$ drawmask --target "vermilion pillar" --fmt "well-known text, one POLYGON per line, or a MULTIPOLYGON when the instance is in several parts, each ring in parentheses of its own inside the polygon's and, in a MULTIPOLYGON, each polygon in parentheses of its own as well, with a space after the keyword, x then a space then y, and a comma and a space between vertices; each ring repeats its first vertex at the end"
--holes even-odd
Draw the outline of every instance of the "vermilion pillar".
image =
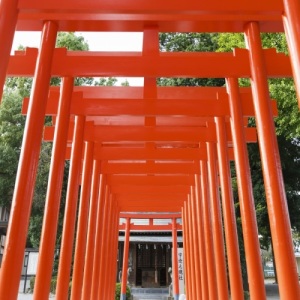
MULTIPOLYGON (((199 235, 198 231, 200 230, 199 222, 199 219, 197 215, 197 210, 196 208, 197 204, 196 202, 198 199, 195 194, 195 187, 191 185, 190 194, 190 201, 192 217, 190 221, 192 222, 193 231, 192 232, 192 236, 193 244, 192 242, 193 250, 193 266, 195 275, 194 282, 195 280, 195 285, 196 291, 195 289, 196 297, 197 299, 201 299, 201 276, 200 251, 199 246, 200 244, 199 239, 199 235)), ((195 180, 197 180, 197 176, 195 176, 195 180)))
POLYGON ((91 295, 92 277, 93 271, 95 243, 96 232, 97 210, 98 212, 99 195, 101 188, 99 185, 100 183, 100 170, 101 160, 94 160, 92 181, 91 198, 89 210, 88 224, 87 241, 86 250, 84 271, 83 284, 83 299, 91 299, 91 295))
POLYGON ((278 279, 280 295, 282 299, 300 299, 300 291, 297 271, 291 235, 291 229, 286 198, 283 181, 282 171, 272 112, 271 109, 267 82, 266 69, 262 50, 259 27, 257 23, 253 22, 247 25, 245 34, 246 36, 247 46, 249 50, 251 73, 251 85, 253 93, 253 97, 260 150, 263 172, 269 216, 273 247, 275 257, 278 279))
POLYGON ((49 21, 44 24, 41 45, 36 66, 35 77, 33 84, 27 120, 24 131, 23 140, 20 157, 10 217, 1 269, 0 282, 0 299, 4 299, 13 300, 17 298, 20 276, 22 267, 28 226, 32 202, 40 149, 48 91, 51 74, 51 69, 53 53, 56 41, 57 27, 55 23, 49 21))
POLYGON ((112 221, 113 212, 112 214, 113 202, 112 200, 113 198, 111 194, 109 195, 108 212, 108 220, 107 218, 108 223, 107 230, 105 235, 104 252, 103 258, 104 262, 103 266, 104 268, 104 278, 103 282, 104 290, 103 288, 104 295, 103 299, 109 299, 109 286, 110 282, 109 281, 109 277, 105 274, 112 267, 109 263, 109 258, 111 251, 111 245, 109 244, 110 240, 110 238, 113 234, 112 221))
POLYGON ((177 241, 177 229, 176 220, 175 217, 172 221, 172 259, 173 257, 172 266, 172 271, 173 279, 172 277, 173 285, 173 294, 174 300, 178 300, 179 298, 179 281, 178 264, 178 260, 177 241))
POLYGON ((106 188, 104 175, 102 173, 100 176, 100 184, 101 188, 99 196, 99 201, 97 215, 97 223, 95 239, 94 263, 93 270, 92 281, 91 298, 95 300, 98 294, 99 284, 100 270, 101 258, 102 260, 101 251, 102 246, 103 226, 104 212, 105 192, 106 188))
POLYGON ((61 246, 60 251, 59 265, 56 294, 57 299, 67 299, 68 295, 73 249, 76 217, 78 198, 79 181, 81 168, 82 153, 85 122, 85 116, 76 116, 75 121, 74 133, 70 165, 69 179, 68 184, 66 200, 64 221, 63 224, 63 229, 61 246))
POLYGON ((186 293, 187 297, 191 298, 191 272, 190 253, 190 249, 189 238, 190 240, 188 224, 187 206, 187 202, 185 200, 184 205, 182 210, 183 226, 183 231, 184 251, 184 263, 185 283, 186 293))
POLYGON ((113 270, 116 266, 116 257, 115 253, 113 249, 113 242, 115 234, 115 226, 114 222, 115 218, 115 204, 113 200, 113 196, 112 195, 111 202, 111 212, 109 222, 109 233, 107 237, 107 249, 106 266, 105 287, 105 299, 111 299, 111 293, 113 284, 115 288, 115 281, 116 283, 115 277, 112 281, 112 276, 113 270))
POLYGON ((116 259, 118 251, 118 247, 119 227, 119 213, 118 208, 115 202, 114 201, 113 214, 113 233, 111 237, 111 243, 112 247, 111 256, 111 263, 112 267, 110 271, 111 271, 110 283, 111 289, 110 287, 109 299, 113 299, 115 296, 116 283, 117 269, 117 261, 116 259))
POLYGON ((109 223, 110 203, 110 192, 108 187, 106 187, 105 194, 104 210, 103 215, 103 233, 101 239, 101 250, 100 254, 101 258, 100 265, 100 275, 98 279, 99 280, 98 299, 105 299, 105 285, 106 259, 107 242, 107 238, 109 227, 109 223))
POLYGON ((217 169, 216 152, 216 148, 215 144, 210 142, 211 143, 207 143, 208 169, 208 173, 209 185, 211 204, 212 226, 212 233, 214 244, 214 251, 216 266, 217 289, 218 291, 219 299, 228 300, 228 286, 227 277, 226 262, 224 242, 223 235, 223 225, 221 212, 219 192, 218 193, 219 187, 217 169))
POLYGON ((248 279, 250 292, 250 296, 255 299, 265 299, 266 295, 265 290, 263 271, 260 253, 260 245, 259 243, 254 201, 252 191, 251 177, 248 157, 248 153, 244 133, 244 126, 241 102, 239 91, 238 80, 234 78, 230 78, 226 80, 230 101, 231 122, 232 138, 233 140, 238 187, 239 199, 241 216, 246 258, 248 279))
POLYGON ((186 232, 186 236, 187 246, 185 250, 186 250, 187 260, 187 264, 186 268, 188 275, 187 280, 187 284, 188 288, 187 295, 190 298, 194 297, 193 296, 193 278, 194 274, 192 262, 192 234, 190 228, 189 210, 188 208, 189 200, 183 204, 185 204, 185 212, 186 232))
POLYGON ((200 253, 200 257, 201 279, 201 290, 202 300, 207 299, 209 299, 208 283, 207 264, 207 259, 206 255, 205 246, 206 240, 205 242, 204 226, 204 222, 203 207, 201 202, 205 200, 202 199, 202 189, 200 177, 199 175, 196 175, 195 186, 196 206, 196 210, 197 214, 199 230, 198 231, 198 236, 200 253))
POLYGON ((2 41, 0 44, 0 55, 1 59, 0 68, 0 103, 1 103, 3 88, 5 82, 6 74, 6 70, 8 65, 10 53, 13 41, 14 35, 18 14, 18 0, 1 0, 0 3, 0 41, 2 41))
POLYGON ((65 156, 69 124, 69 119, 74 78, 63 78, 61 87, 58 111, 55 130, 51 161, 49 173, 48 185, 42 231, 40 245, 39 256, 34 291, 34 299, 44 299, 49 296, 50 288, 50 284, 52 275, 54 254, 55 250, 56 238, 59 214, 61 192, 64 174, 65 156))
POLYGON ((293 72, 295 85, 298 97, 298 104, 300 108, 300 2, 297 0, 283 0, 284 6, 283 22, 287 41, 289 49, 293 72))
MULTIPOLYGON (((194 253, 194 249, 193 232, 192 213, 191 201, 190 197, 189 197, 187 205, 187 214, 188 222, 189 242, 189 255, 190 261, 189 259, 190 266, 189 264, 190 274, 190 293, 189 298, 194 299, 197 297, 196 292, 196 269, 195 265, 193 261, 194 253)), ((174 279, 174 274, 173 277, 174 279)))
POLYGON ((126 300, 126 296, 127 278, 128 260, 129 251, 129 247, 130 229, 130 218, 126 218, 125 231, 125 237, 124 246, 123 257, 122 276, 121 291, 121 295, 120 300, 126 300))
POLYGON ((220 182, 222 193, 222 204, 225 234, 227 253, 228 264, 231 293, 231 299, 235 300, 244 299, 243 291, 242 276, 240 264, 238 241, 234 207, 232 189, 230 181, 231 177, 229 166, 228 151, 225 121, 223 117, 215 117, 216 124, 218 161, 219 165, 220 182))
POLYGON ((83 170, 82 179, 80 200, 80 204, 78 216, 78 220, 76 240, 74 261, 73 268, 71 299, 77 299, 81 297, 83 282, 85 256, 86 252, 88 224, 89 208, 93 165, 94 143, 89 141, 85 143, 85 149, 83 170))
POLYGON ((210 197, 208 187, 208 180, 207 161, 201 160, 200 163, 201 180, 202 194, 202 205, 204 224, 204 231, 205 243, 207 266, 208 287, 209 295, 209 299, 217 299, 218 296, 216 286, 217 285, 216 280, 215 268, 214 251, 213 239, 212 238, 211 220, 210 197))

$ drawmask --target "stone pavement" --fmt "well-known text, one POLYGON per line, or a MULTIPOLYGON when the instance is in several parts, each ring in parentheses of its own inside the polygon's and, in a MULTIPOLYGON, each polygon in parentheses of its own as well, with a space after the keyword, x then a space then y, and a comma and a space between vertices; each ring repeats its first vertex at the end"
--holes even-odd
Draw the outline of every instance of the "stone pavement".
MULTIPOLYGON (((270 283, 266 283, 267 300, 280 300, 279 294, 278 291, 278 285, 276 284, 270 283)), ((134 300, 163 300, 167 299, 167 295, 148 293, 150 294, 135 294, 134 296, 134 300)), ((30 300, 34 299, 32 294, 27 294, 19 293, 18 296, 18 300, 30 300)), ((49 298, 50 300, 54 300, 56 296, 50 296, 49 298)))
MULTIPOLYGON (((278 288, 278 285, 273 283, 272 279, 271 281, 266 281, 265 287, 266 287, 267 300, 280 300, 278 288)), ((133 300, 167 300, 167 294, 162 295, 149 293, 140 294, 142 293, 138 293, 134 294, 133 300)))
POLYGON ((266 289, 267 299, 270 300, 279 300, 280 298, 279 296, 278 285, 273 283, 269 283, 265 285, 266 289))

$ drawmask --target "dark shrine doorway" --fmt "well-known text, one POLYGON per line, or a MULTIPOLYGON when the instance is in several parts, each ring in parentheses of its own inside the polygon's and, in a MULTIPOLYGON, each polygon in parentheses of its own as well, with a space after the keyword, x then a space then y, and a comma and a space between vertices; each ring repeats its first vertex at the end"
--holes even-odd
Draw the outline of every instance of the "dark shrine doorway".
POLYGON ((136 247, 136 286, 146 287, 159 287, 167 285, 167 271, 166 267, 167 257, 167 245, 159 244, 138 244, 136 247))

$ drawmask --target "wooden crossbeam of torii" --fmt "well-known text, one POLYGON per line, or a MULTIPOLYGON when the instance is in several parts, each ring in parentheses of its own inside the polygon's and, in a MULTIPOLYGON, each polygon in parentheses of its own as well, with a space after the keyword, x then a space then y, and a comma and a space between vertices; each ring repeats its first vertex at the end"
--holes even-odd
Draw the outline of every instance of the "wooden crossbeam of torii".
MULTIPOLYGON (((74 87, 71 108, 71 114, 79 113, 88 116, 92 115, 96 123, 105 125, 97 127, 101 131, 99 135, 105 141, 104 131, 107 132, 108 139, 113 139, 113 131, 120 135, 114 138, 115 142, 127 136, 128 141, 129 132, 134 131, 130 134, 137 140, 140 133, 141 139, 145 137, 147 132, 154 135, 155 129, 146 128, 142 127, 145 120, 141 115, 156 115, 156 124, 172 125, 168 130, 175 133, 177 139, 181 131, 183 132, 184 140, 188 139, 186 132, 194 132, 197 136, 204 128, 183 127, 178 130, 173 126, 179 121, 179 126, 183 126, 186 119, 186 124, 197 126, 205 126, 207 120, 214 120, 211 118, 196 118, 195 116, 208 115, 212 116, 216 115, 229 116, 228 97, 225 88, 215 87, 157 87, 157 98, 149 101, 156 104, 151 107, 159 107, 161 103, 170 101, 179 102, 180 107, 175 114, 192 115, 193 118, 186 116, 179 118, 167 117, 167 111, 171 110, 170 115, 174 114, 174 110, 173 106, 163 106, 165 116, 162 117, 159 111, 146 112, 149 99, 143 99, 143 87, 74 87), (138 105, 145 106, 142 112, 138 112, 139 119, 133 118, 132 114, 136 114, 136 110, 130 107, 138 105), (186 113, 184 109, 184 104, 189 101, 191 106, 186 113), (136 125, 140 125, 140 129, 130 126, 124 127, 124 124, 136 125), (120 116, 115 120, 113 114, 129 115, 126 117, 120 116), (106 124, 118 124, 123 126, 107 126, 106 124), (93 99, 93 104, 89 106, 89 99, 93 99), (115 110, 115 102, 116 100, 119 110, 115 110), (103 118, 94 116, 100 113, 103 118), (82 104, 86 106, 86 110, 83 109, 82 104), (138 119, 140 123, 135 123, 138 119), (203 125, 201 120, 204 120, 203 125)), ((197 149, 188 148, 160 149, 147 149, 141 146, 137 148, 132 145, 123 148, 109 147, 102 147, 97 142, 95 152, 95 158, 104 159, 170 159, 175 158, 180 159, 184 159, 181 155, 185 154, 185 159, 193 159, 202 158, 206 155, 206 151, 197 149)), ((46 112, 47 115, 56 115, 58 105, 59 91, 57 87, 51 87, 46 112)), ((254 114, 250 91, 249 87, 240 89, 244 110, 244 114, 248 116, 253 116, 254 114)), ((256 134, 254 128, 246 129, 248 141, 256 142, 256 134)), ((52 140, 54 132, 54 128, 47 128, 44 136, 46 140, 52 140)), ((28 99, 25 99, 23 106, 23 113, 26 114, 28 105, 28 99)), ((172 136, 169 136, 166 127, 158 127, 167 133, 169 141, 172 142, 172 136)), ((69 131, 69 138, 70 142, 73 132, 73 125, 69 131)), ((88 134, 91 135, 93 131, 93 127, 87 127, 88 134)), ((231 140, 231 134, 230 127, 227 127, 229 140, 231 140)), ((273 102, 273 113, 277 114, 275 102, 273 102)), ((67 151, 67 158, 70 158, 70 151, 67 151)))
POLYGON ((168 176, 162 175, 151 176, 143 175, 135 175, 131 176, 123 175, 114 175, 116 174, 111 175, 107 174, 107 184, 111 186, 125 185, 130 186, 134 185, 137 186, 169 186, 171 181, 174 186, 184 185, 182 186, 192 186, 195 184, 195 180, 194 175, 188 174, 190 175, 180 175, 176 176, 172 175, 168 176))
MULTIPOLYGON (((120 218, 125 220, 129 218, 131 222, 130 226, 130 230, 133 231, 172 231, 172 221, 173 219, 181 219, 182 217, 180 213, 150 213, 152 214, 146 213, 122 213, 124 212, 120 213, 120 218), (135 224, 136 219, 137 220, 148 220, 148 224, 135 224), (165 221, 164 223, 169 220, 170 221, 171 221, 166 224, 155 224, 155 220, 165 221)), ((121 221, 119 225, 119 230, 122 231, 126 230, 125 229, 125 224, 121 221)), ((178 230, 182 230, 182 224, 178 223, 176 223, 176 229, 178 230)))
MULTIPOLYGON (((155 116, 156 120, 156 125, 167 125, 172 127, 161 126, 162 130, 157 130, 157 134, 165 132, 167 136, 172 129, 177 134, 188 131, 193 132, 192 128, 186 128, 189 124, 191 126, 204 127, 208 121, 213 122, 213 116, 229 116, 228 97, 225 88, 212 87, 208 88, 202 87, 157 87, 157 97, 153 99, 145 99, 143 96, 143 87, 75 87, 72 98, 71 107, 71 115, 84 115, 97 126, 97 130, 101 131, 100 138, 105 139, 104 133, 101 129, 109 131, 109 138, 114 140, 113 133, 118 131, 126 139, 132 140, 127 135, 135 135, 137 130, 130 125, 143 126, 145 121, 143 117, 150 116, 155 116), (172 128, 177 125, 185 127, 183 128, 172 128), (119 125, 123 127, 113 126, 109 126, 107 124, 119 125)), ((249 88, 240 88, 244 116, 253 116, 254 113, 250 90, 249 88)), ((46 115, 56 116, 57 112, 59 93, 57 88, 51 87, 46 111, 46 115)), ((155 129, 148 128, 143 131, 144 136, 155 134, 155 129)), ((24 98, 23 114, 26 114, 28 107, 28 99, 24 98)), ((277 116, 276 103, 272 100, 273 114, 277 116)), ((46 131, 47 139, 51 139, 52 132, 47 129, 46 131)), ((87 131, 91 134, 93 130, 92 125, 87 131)), ((119 137, 115 137, 116 140, 122 140, 119 137)), ((172 136, 167 139, 172 141, 172 136)), ((230 137, 230 131, 228 127, 228 133, 230 137)), ((203 129, 199 128, 199 133, 203 129)), ((189 139, 185 136, 185 140, 189 139)))
POLYGON ((222 0, 212 1, 203 1, 189 0, 184 2, 177 0, 167 0, 161 3, 132 0, 128 1, 114 1, 112 4, 109 0, 101 1, 86 0, 84 6, 80 0, 73 1, 69 0, 60 1, 54 0, 46 4, 33 0, 19 0, 19 12, 17 26, 17 30, 41 30, 42 26, 41 20, 52 20, 57 22, 61 31, 142 31, 146 25, 155 23, 158 26, 160 31, 171 32, 179 31, 190 32, 232 32, 243 31, 246 22, 256 20, 261 23, 262 31, 275 32, 282 32, 283 28, 281 20, 282 12, 284 9, 282 1, 278 0, 252 1, 246 3, 235 0, 228 0, 225 4, 222 0), (56 11, 59 6, 59 12, 56 11))
MULTIPOLYGON (((127 180, 126 179, 136 179, 144 175, 131 174, 121 175, 114 174, 109 176, 114 176, 112 177, 120 176, 121 179, 125 179, 119 184, 111 185, 111 182, 116 182, 115 180, 111 181, 111 180, 107 183, 110 188, 110 192, 114 201, 118 204, 118 208, 123 212, 140 211, 138 212, 149 211, 162 211, 179 212, 184 203, 188 198, 190 186, 182 183, 175 185, 180 179, 189 176, 184 174, 158 174, 147 176, 143 179, 143 184, 126 184, 127 180), (157 179, 164 178, 162 182, 157 183, 157 179), (157 178, 156 183, 151 177, 157 178)), ((193 181, 191 186, 195 186, 195 181, 193 181)), ((172 170, 167 171, 171 172, 172 170)))
MULTIPOLYGON (((156 177, 162 175, 165 179, 165 185, 159 188, 154 182, 141 185, 138 190, 129 184, 110 185, 113 196, 122 210, 127 211, 132 209, 141 211, 149 209, 155 204, 156 209, 164 210, 172 204, 172 209, 177 211, 188 197, 190 186, 195 185, 194 178, 192 184, 183 186, 176 184, 176 178, 191 174, 200 174, 199 159, 206 159, 206 149, 201 148, 195 149, 184 146, 184 143, 216 142, 214 121, 213 116, 221 116, 229 118, 230 113, 228 101, 228 95, 225 88, 216 87, 156 87, 156 96, 151 99, 145 98, 145 87, 75 87, 72 95, 71 106, 71 115, 81 114, 87 117, 85 140, 96 142, 94 153, 94 158, 98 157, 102 160, 101 167, 101 172, 106 175, 128 177, 136 177, 145 174, 156 177), (171 146, 174 141, 180 145, 181 149, 177 147, 167 148, 147 147, 147 143, 167 143, 171 146), (154 117, 156 126, 144 126, 146 116, 154 117), (115 142, 119 147, 103 146, 102 143, 109 143, 115 142), (169 156, 172 152, 177 160, 173 161, 169 156), (106 153, 106 159, 101 158, 101 151, 106 153), (185 151, 187 155, 185 159, 179 155, 185 151), (114 125, 103 125, 111 122, 114 118, 114 125), (176 125, 180 114, 180 126, 176 125), (190 156, 192 151, 197 157, 190 156), (185 103, 190 104, 186 110, 185 103), (179 106, 174 109, 173 103, 179 106), (133 141, 138 147, 132 146, 133 141), (139 152, 139 158, 134 156, 139 152), (113 158, 118 161, 112 163, 113 158), (160 158, 157 154, 164 156, 160 158)), ((60 93, 57 87, 51 87, 46 114, 56 117, 60 93)), ((241 88, 240 92, 243 105, 243 114, 247 116, 254 116, 250 88, 241 88)), ((256 128, 245 128, 246 142, 256 142, 256 128)), ((47 127, 44 133, 44 140, 53 140, 54 134, 54 127, 47 127)), ((72 142, 74 122, 70 122, 68 143, 72 142)), ((23 113, 27 112, 28 99, 24 99, 23 113)), ((231 141, 231 132, 229 123, 227 123, 228 140, 231 141)), ((273 105, 273 113, 277 114, 276 105, 273 105)), ((70 150, 68 146, 67 157, 69 158, 70 150)), ((247 117, 244 124, 247 125, 247 117)), ((232 152, 230 158, 233 159, 232 152)))
POLYGON ((111 187, 111 191, 115 200, 116 200, 121 211, 125 212, 132 211, 133 207, 135 207, 134 211, 151 211, 151 207, 158 209, 163 209, 168 212, 168 206, 171 212, 177 212, 181 210, 179 209, 188 198, 190 186, 177 186, 173 185, 171 179, 169 186, 139 186, 136 190, 134 186, 126 186, 124 185, 111 187))
MULTIPOLYGON (((101 173, 114 176, 136 177, 145 174, 156 177, 163 174, 165 180, 165 185, 158 186, 151 184, 144 184, 137 188, 129 184, 110 185, 113 197, 122 211, 144 211, 153 208, 163 211, 167 210, 178 211, 188 197, 190 187, 195 185, 194 178, 191 185, 176 185, 175 181, 178 177, 193 174, 200 174, 199 158, 193 161, 193 157, 186 157, 187 161, 178 155, 176 162, 166 156, 161 162, 155 155, 154 150, 162 152, 166 150, 170 153, 179 149, 157 149, 147 146, 136 148, 130 147, 128 143, 137 143, 158 142, 171 144, 175 141, 180 144, 183 150, 196 150, 194 149, 184 149, 182 143, 216 142, 213 115, 229 117, 228 96, 225 88, 208 88, 156 87, 158 96, 151 99, 144 99, 144 88, 138 87, 76 87, 73 93, 71 114, 75 116, 77 111, 89 118, 94 120, 94 123, 101 124, 101 117, 105 117, 107 121, 119 115, 118 120, 122 119, 122 125, 95 125, 89 120, 86 125, 87 140, 95 141, 99 151, 103 148, 100 143, 114 142, 124 146, 106 149, 107 156, 114 149, 114 153, 122 155, 123 150, 127 148, 127 155, 133 150, 143 153, 145 162, 139 162, 132 152, 131 159, 112 163, 107 160, 102 160, 101 167, 101 173), (163 123, 170 126, 142 126, 147 116, 164 119, 163 123), (176 119, 180 113, 190 126, 177 126, 176 119), (167 113, 172 101, 181 106, 176 111, 171 105, 171 112, 167 113), (131 107, 143 102, 144 107, 137 110, 131 107), (161 108, 165 113, 160 112, 159 105, 165 101, 169 104, 161 108), (189 101, 191 107, 184 111, 184 103, 189 101), (204 134, 206 130, 211 132, 213 140, 204 134), (149 159, 146 153, 152 153, 153 160, 149 159), (86 105, 86 110, 79 106, 82 102, 86 105), (133 118, 138 116, 139 122, 134 123, 138 120, 133 118), (90 98, 93 103, 89 106, 90 98), (149 102, 154 106, 148 107, 149 102), (123 124, 132 124, 127 127, 123 124), (80 108, 76 109, 77 104, 80 108)), ((58 89, 54 87, 50 91, 46 114, 55 116, 57 112, 59 93, 58 89)), ((248 116, 254 116, 250 88, 241 89, 244 114, 248 116)), ((256 133, 255 128, 245 128, 247 142, 256 142, 256 133)), ((44 140, 53 140, 54 127, 45 129, 44 140)), ((69 131, 69 142, 72 142, 73 130, 72 122, 69 131)), ((231 135, 230 126, 226 126, 229 139, 231 142, 231 135)), ((207 153, 199 148, 197 154, 203 153, 202 159, 207 153)), ((26 113, 27 103, 25 103, 22 113, 26 113)), ((275 115, 277 106, 272 105, 275 115)), ((116 155, 115 160, 121 160, 116 155)), ((95 157, 98 152, 95 148, 95 157)))
MULTIPOLYGON (((106 153, 107 160, 102 158, 101 172, 109 176, 118 176, 123 179, 121 184, 109 185, 113 196, 122 211, 135 210, 139 211, 150 210, 154 205, 156 210, 164 211, 168 208, 177 212, 188 197, 190 185, 195 186, 194 178, 189 185, 183 187, 175 183, 179 177, 182 182, 182 177, 191 174, 200 174, 199 159, 206 159, 206 149, 184 148, 183 144, 200 143, 191 137, 201 137, 202 143, 211 140, 200 132, 210 131, 215 143, 215 127, 212 120, 214 115, 229 117, 228 96, 225 88, 205 87, 157 87, 157 97, 150 99, 144 99, 144 87, 75 87, 71 103, 71 114, 75 116, 78 111, 92 121, 87 121, 85 139, 96 142, 94 153, 94 158, 101 157, 100 151, 106 153), (134 187, 138 182, 137 178, 145 173, 156 178, 162 175, 165 183, 159 187, 148 179, 137 190, 130 184, 124 184, 124 178, 135 178, 134 187), (140 146, 148 142, 158 143, 159 138, 161 143, 177 143, 182 147, 162 148, 140 146), (155 117, 157 126, 144 126, 146 116, 155 117), (166 114, 171 101, 177 102, 181 106, 175 111, 171 105, 171 112, 166 114), (140 112, 131 107, 142 102, 145 107, 140 112), (103 147, 100 143, 108 143, 113 142, 120 145, 117 147, 103 147), (164 115, 160 111, 159 105, 164 101, 169 104, 163 107, 164 115), (156 103, 155 109, 150 106, 151 111, 147 111, 149 102, 156 103), (184 110, 184 103, 189 101, 191 106, 188 110, 184 110), (187 155, 186 160, 180 156, 185 150, 187 155), (120 161, 112 163, 112 155, 115 155, 114 159, 120 161), (172 161, 171 152, 178 160, 172 161), (192 151, 199 158, 190 156, 192 151), (138 147, 130 145, 134 140, 138 147), (122 155, 128 156, 121 162, 122 155), (86 105, 86 109, 79 105, 83 103, 86 105), (182 114, 181 118, 178 119, 178 114, 182 114), (144 162, 136 161, 143 158, 144 162), (139 159, 134 156, 139 153, 139 159), (93 103, 89 106, 90 98, 93 103), (157 153, 165 157, 158 157, 157 153), (104 125, 113 123, 117 125, 104 125), (181 193, 184 187, 185 192, 181 193), (176 126, 178 121, 180 126, 176 126)), ((56 117, 59 95, 58 87, 52 87, 50 91, 46 114, 56 117)), ((250 88, 240 88, 245 116, 254 116, 250 88)), ((245 128, 247 141, 256 142, 256 128, 245 128)), ((44 133, 44 140, 52 140, 54 136, 54 128, 47 127, 44 133)), ((72 122, 69 129, 69 142, 72 142, 74 122, 72 122)), ((227 123, 228 140, 231 141, 231 132, 229 123, 227 123)), ((27 107, 26 99, 22 113, 26 113, 27 107)), ((273 111, 276 115, 276 105, 273 105, 273 111)), ((233 159, 233 154, 231 150, 229 158, 233 159)), ((160 177, 160 185, 164 181, 160 177)), ((244 124, 247 125, 247 117, 244 124)))
MULTIPOLYGON (((103 143, 108 142, 169 142, 175 141, 180 142, 191 142, 195 143, 200 142, 217 142, 214 123, 210 123, 207 127, 199 126, 188 126, 184 127, 176 126, 112 126, 100 126, 89 124, 86 127, 84 140, 88 141, 101 142, 103 143)), ((244 127, 246 138, 249 142, 256 142, 256 129, 252 127, 244 127)), ((44 141, 53 141, 55 126, 49 127, 45 127, 44 134, 44 141)), ((71 142, 73 137, 73 126, 70 126, 68 138, 68 141, 71 142)), ((232 142, 229 125, 227 126, 228 140, 232 142)))
MULTIPOLYGON (((209 87, 157 87, 157 96, 150 99, 143 97, 143 87, 104 87, 74 87, 71 103, 70 115, 82 115, 95 117, 124 115, 131 116, 155 116, 159 117, 166 116, 212 117, 230 115, 228 95, 225 88, 209 87)), ((254 112, 251 92, 249 88, 240 88, 241 102, 243 111, 242 112, 245 117, 254 116, 254 112)), ((58 88, 51 87, 47 103, 46 114, 54 116, 57 114, 59 98, 60 94, 58 88)), ((29 99, 25 98, 23 102, 23 114, 27 114, 29 99)), ((272 100, 273 108, 273 113, 276 113, 276 103, 272 100)))
MULTIPOLYGON (((162 147, 148 148, 144 145, 137 145, 136 147, 133 145, 127 145, 115 147, 113 146, 107 146, 103 147, 100 143, 96 143, 94 147, 94 159, 99 160, 121 160, 125 161, 136 160, 166 160, 164 161, 173 160, 207 160, 206 148, 202 147, 196 148, 188 147, 170 147, 166 148, 162 147)), ((70 159, 71 151, 71 145, 67 148, 66 155, 66 160, 70 159)), ((230 151, 230 156, 233 160, 233 156, 229 147, 228 151, 230 151)))
MULTIPOLYGON (((64 48, 56 48, 54 51, 52 67, 52 76, 97 77, 124 77, 194 77, 203 78, 251 77, 248 49, 234 49, 234 53, 186 52, 161 52, 153 56, 153 60, 141 52, 118 52, 114 53, 108 52, 72 51, 68 51, 64 48)), ((7 71, 7 76, 33 76, 38 52, 37 48, 28 48, 24 51, 17 51, 10 58, 7 71)), ((264 49, 263 51, 266 64, 266 69, 268 77, 292 77, 292 72, 289 57, 281 53, 276 53, 276 49, 264 49)))

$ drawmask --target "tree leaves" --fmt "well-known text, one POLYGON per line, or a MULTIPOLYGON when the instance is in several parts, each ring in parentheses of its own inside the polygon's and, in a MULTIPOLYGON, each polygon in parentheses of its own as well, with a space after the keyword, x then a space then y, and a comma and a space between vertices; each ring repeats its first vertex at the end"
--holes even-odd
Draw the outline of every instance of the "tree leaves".
MULTIPOLYGON (((216 34, 202 33, 160 33, 160 50, 164 52, 214 52, 218 47, 216 36, 216 34)), ((158 85, 165 86, 222 86, 225 84, 225 80, 222 78, 183 78, 174 77, 170 78, 158 78, 158 85)))
MULTIPOLYGON (((13 195, 14 187, 22 141, 25 122, 25 118, 21 113, 22 101, 24 97, 29 97, 32 83, 32 78, 14 77, 7 79, 5 89, 3 102, 0 107, 0 205, 10 208, 13 195)), ((31 217, 28 235, 28 246, 33 247, 38 247, 40 238, 47 188, 50 163, 51 159, 52 143, 43 142, 41 149, 32 208, 31 213, 31 217)), ((82 36, 78 36, 73 33, 59 32, 56 46, 61 47, 66 47, 70 50, 88 50, 88 45, 82 36)), ((94 78, 75 78, 76 85, 87 85, 108 83, 106 85, 114 85, 115 79, 111 78, 100 80, 99 83, 94 81, 94 78)), ((68 169, 69 163, 66 162, 65 174, 63 188, 61 195, 61 210, 60 214, 59 227, 62 228, 62 219, 66 194, 68 169)), ((51 78, 51 85, 60 85, 61 78, 51 78)), ((45 122, 49 122, 49 118, 45 118, 45 122)), ((58 233, 58 241, 60 238, 61 233, 58 233)))
POLYGON ((22 138, 25 121, 25 117, 20 114, 21 108, 22 98, 16 91, 8 92, 4 93, 3 100, 0 109, 0 196, 0 205, 6 207, 10 207, 10 204, 13 192, 17 167, 19 158, 22 138))

